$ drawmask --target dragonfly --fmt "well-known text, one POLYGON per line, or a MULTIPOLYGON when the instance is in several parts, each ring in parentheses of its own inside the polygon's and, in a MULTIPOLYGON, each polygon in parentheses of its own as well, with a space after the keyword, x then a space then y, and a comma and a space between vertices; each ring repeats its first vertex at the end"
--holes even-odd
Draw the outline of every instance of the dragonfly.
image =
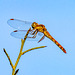
POLYGON ((13 36, 17 38, 22 38, 20 39, 24 38, 25 34, 26 34, 28 29, 31 28, 31 29, 27 37, 27 39, 33 40, 37 40, 39 37, 39 41, 38 42, 42 41, 46 36, 48 38, 55 43, 65 54, 66 52, 66 51, 64 47, 54 39, 51 35, 47 30, 45 26, 43 24, 39 24, 35 22, 24 21, 16 19, 10 19, 6 22, 12 27, 17 29, 19 29, 14 31, 10 34, 13 36))

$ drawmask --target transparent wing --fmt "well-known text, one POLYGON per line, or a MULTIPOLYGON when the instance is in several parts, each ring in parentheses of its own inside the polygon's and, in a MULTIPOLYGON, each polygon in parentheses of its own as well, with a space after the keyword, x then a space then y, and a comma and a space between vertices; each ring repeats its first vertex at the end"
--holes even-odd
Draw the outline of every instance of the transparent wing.
POLYGON ((26 29, 27 31, 31 26, 32 22, 24 21, 23 21, 16 19, 9 19, 7 22, 10 26, 17 29, 22 30, 26 29))
MULTIPOLYGON (((11 35, 12 36, 16 38, 23 39, 24 39, 25 36, 27 32, 27 30, 16 30, 12 32, 11 35)), ((37 33, 36 38, 30 38, 34 36, 33 34, 32 36, 32 32, 34 31, 30 31, 28 35, 27 40, 34 41, 39 41, 41 39, 44 34, 40 32, 37 33)))

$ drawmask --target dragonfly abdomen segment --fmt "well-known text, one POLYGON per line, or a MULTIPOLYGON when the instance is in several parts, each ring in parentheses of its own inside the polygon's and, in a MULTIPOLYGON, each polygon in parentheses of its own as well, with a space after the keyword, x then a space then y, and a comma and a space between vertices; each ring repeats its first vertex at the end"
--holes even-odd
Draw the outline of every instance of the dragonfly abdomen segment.
POLYGON ((65 54, 66 52, 66 51, 55 39, 50 35, 48 31, 44 31, 44 35, 54 42, 65 54))

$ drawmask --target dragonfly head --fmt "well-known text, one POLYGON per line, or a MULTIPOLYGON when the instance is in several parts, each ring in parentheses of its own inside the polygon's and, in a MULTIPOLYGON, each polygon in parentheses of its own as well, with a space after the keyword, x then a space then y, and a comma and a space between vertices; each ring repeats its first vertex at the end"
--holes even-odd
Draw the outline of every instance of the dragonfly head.
POLYGON ((38 24, 39 23, 33 22, 31 26, 32 26, 33 30, 38 24))

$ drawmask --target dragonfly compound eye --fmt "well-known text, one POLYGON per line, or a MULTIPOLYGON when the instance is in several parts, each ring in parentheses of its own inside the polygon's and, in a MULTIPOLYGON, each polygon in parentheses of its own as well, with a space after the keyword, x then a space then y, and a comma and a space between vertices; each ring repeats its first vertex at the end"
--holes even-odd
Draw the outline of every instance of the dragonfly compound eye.
POLYGON ((31 26, 33 27, 31 28, 35 28, 38 24, 35 22, 33 22, 31 26))

